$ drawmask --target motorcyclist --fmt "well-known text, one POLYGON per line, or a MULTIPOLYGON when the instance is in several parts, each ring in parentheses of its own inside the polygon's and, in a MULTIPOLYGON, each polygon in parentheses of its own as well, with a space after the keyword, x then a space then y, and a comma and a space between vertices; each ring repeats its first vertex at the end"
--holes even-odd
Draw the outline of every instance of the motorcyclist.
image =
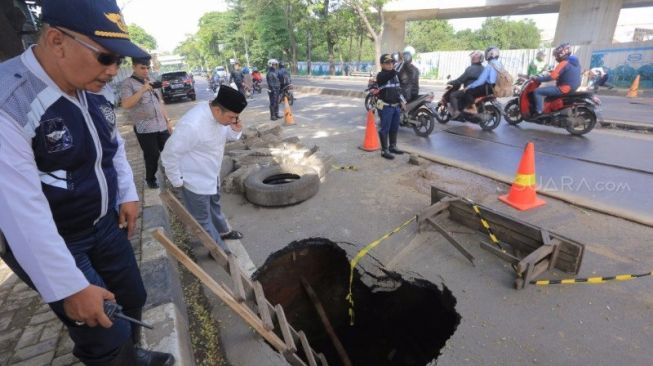
POLYGON ((407 46, 402 53, 402 63, 397 64, 396 68, 398 73, 399 80, 403 94, 407 102, 410 102, 417 98, 419 94, 419 70, 416 66, 412 64, 413 57, 415 54, 415 50, 412 46, 407 46))
POLYGON ((548 66, 545 60, 546 53, 542 50, 539 50, 536 54, 535 59, 530 63, 528 67, 527 74, 530 77, 539 75, 546 71, 548 66))
MULTIPOLYGON (((456 79, 449 81, 447 84, 453 88, 457 89, 461 86, 466 87, 478 78, 484 70, 482 64, 484 60, 484 56, 483 52, 477 50, 472 52, 469 54, 471 65, 466 68, 463 74, 462 74, 456 79)), ((457 90, 452 92, 449 99, 450 107, 450 112, 452 116, 458 116, 459 112, 460 99, 464 96, 464 90, 457 90)))
POLYGON ((244 76, 239 62, 235 62, 233 69, 233 70, 230 75, 230 82, 233 82, 236 86, 238 91, 245 95, 245 91, 243 86, 244 76))
POLYGON ((253 67, 252 70, 252 79, 254 84, 258 84, 259 87, 263 79, 261 72, 259 71, 257 67, 253 67))
POLYGON ((290 74, 286 68, 284 63, 280 61, 278 71, 277 71, 280 83, 281 90, 283 90, 286 86, 290 84, 291 82, 290 74))
POLYGON ((499 60, 500 52, 499 48, 493 46, 486 48, 484 55, 487 63, 482 72, 476 80, 464 88, 464 93, 462 98, 463 108, 467 108, 471 106, 476 98, 492 94, 498 75, 499 71, 503 70, 503 66, 499 60))
POLYGON ((563 43, 553 50, 553 55, 558 63, 554 69, 550 74, 531 78, 540 82, 556 80, 556 86, 546 86, 538 88, 533 92, 536 106, 536 113, 541 117, 548 116, 543 113, 545 96, 560 96, 574 91, 580 86, 581 80, 581 70, 579 62, 576 57, 571 55, 572 51, 571 46, 567 43, 563 43))
POLYGON ((276 59, 268 59, 268 68, 266 76, 266 79, 268 87, 268 92, 270 104, 269 103, 270 113, 270 119, 274 121, 275 120, 281 118, 279 115, 279 105, 278 101, 280 90, 280 82, 277 70, 279 63, 276 59))
POLYGON ((381 120, 381 127, 379 130, 379 135, 382 148, 382 157, 389 159, 394 159, 394 154, 403 154, 403 152, 396 147, 400 116, 400 109, 405 107, 405 99, 402 93, 396 69, 394 67, 394 60, 391 54, 383 54, 380 59, 382 69, 377 75, 376 80, 380 90, 377 106, 381 120), (388 145, 388 136, 389 138, 389 148, 388 145))

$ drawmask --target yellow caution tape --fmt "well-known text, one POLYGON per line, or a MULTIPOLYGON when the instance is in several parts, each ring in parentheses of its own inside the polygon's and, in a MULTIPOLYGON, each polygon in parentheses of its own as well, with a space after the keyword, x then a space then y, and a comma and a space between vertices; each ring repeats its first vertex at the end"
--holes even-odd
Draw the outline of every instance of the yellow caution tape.
POLYGON ((653 272, 646 272, 648 273, 636 274, 624 274, 613 276, 596 277, 580 278, 569 279, 555 280, 537 280, 529 282, 535 285, 545 286, 543 285, 568 284, 587 283, 592 284, 596 284, 603 283, 611 281, 625 281, 648 276, 653 276, 653 272))
POLYGON ((507 253, 506 252, 501 245, 499 240, 493 232, 488 222, 482 217, 480 209, 474 202, 469 199, 464 198, 464 200, 471 204, 476 216, 481 220, 481 224, 488 234, 489 237, 493 244, 495 244, 503 253, 507 253))
POLYGON ((416 220, 417 216, 413 216, 408 220, 397 227, 376 240, 372 242, 359 251, 355 257, 350 261, 349 291, 346 298, 350 305, 348 312, 350 317, 350 325, 353 326, 354 324, 354 303, 352 289, 355 268, 360 260, 371 251, 374 247, 378 246, 381 242, 385 240, 394 234, 400 231, 407 226, 413 221, 416 220))

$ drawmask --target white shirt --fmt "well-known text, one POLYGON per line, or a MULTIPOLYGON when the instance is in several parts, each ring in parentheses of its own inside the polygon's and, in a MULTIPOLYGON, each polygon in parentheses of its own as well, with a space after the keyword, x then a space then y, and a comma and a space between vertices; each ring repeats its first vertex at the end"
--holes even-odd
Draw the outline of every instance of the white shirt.
MULTIPOLYGON (((41 182, 31 146, 31 139, 24 134, 18 122, 13 120, 8 114, 0 110, 0 208, 0 227, 15 257, 32 281, 45 302, 52 302, 63 299, 87 287, 89 283, 83 274, 77 267, 74 259, 56 228, 48 202, 42 191, 41 182)), ((116 203, 139 201, 134 183, 131 169, 126 159, 123 140, 117 135, 119 146, 113 161, 117 172, 119 190, 116 203)), ((29 70, 45 83, 82 109, 86 108, 79 101, 65 94, 49 77, 36 59, 31 48, 21 54, 21 60, 29 70)))
POLYGON ((161 160, 168 178, 174 187, 184 187, 194 193, 204 195, 212 195, 217 193, 218 181, 226 140, 236 140, 240 138, 242 132, 236 132, 229 126, 222 125, 214 119, 208 103, 201 103, 190 110, 182 117, 176 125, 173 133, 166 143, 161 155, 161 160))

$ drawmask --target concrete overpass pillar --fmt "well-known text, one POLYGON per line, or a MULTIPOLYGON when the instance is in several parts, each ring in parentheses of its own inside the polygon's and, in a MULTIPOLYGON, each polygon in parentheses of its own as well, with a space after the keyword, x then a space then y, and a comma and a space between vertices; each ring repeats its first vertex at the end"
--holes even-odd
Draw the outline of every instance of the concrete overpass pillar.
POLYGON ((406 21, 404 18, 400 18, 393 16, 386 16, 384 26, 385 26, 382 38, 382 46, 381 53, 391 53, 395 51, 400 51, 403 49, 405 40, 405 31, 406 21))
POLYGON ((573 45, 583 45, 613 43, 612 41, 619 16, 623 4, 623 0, 561 0, 560 5, 559 14, 554 41, 554 47, 563 42, 568 42, 573 45))

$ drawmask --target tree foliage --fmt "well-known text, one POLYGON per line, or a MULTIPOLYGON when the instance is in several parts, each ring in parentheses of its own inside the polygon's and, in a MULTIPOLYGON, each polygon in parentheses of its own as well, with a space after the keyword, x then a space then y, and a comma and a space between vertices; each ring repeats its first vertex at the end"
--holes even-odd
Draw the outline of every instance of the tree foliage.
POLYGON ((537 48, 541 46, 540 32, 533 21, 529 19, 521 21, 513 21, 503 18, 487 18, 480 29, 475 31, 467 29, 456 32, 450 24, 443 20, 430 20, 407 22, 407 44, 411 44, 420 52, 427 52, 441 50, 459 50, 484 49, 491 45, 504 49, 518 49, 537 48))
POLYGON ((149 34, 141 27, 135 24, 129 24, 128 29, 130 40, 142 48, 149 51, 153 50, 157 48, 157 44, 156 40, 153 36, 149 34))

